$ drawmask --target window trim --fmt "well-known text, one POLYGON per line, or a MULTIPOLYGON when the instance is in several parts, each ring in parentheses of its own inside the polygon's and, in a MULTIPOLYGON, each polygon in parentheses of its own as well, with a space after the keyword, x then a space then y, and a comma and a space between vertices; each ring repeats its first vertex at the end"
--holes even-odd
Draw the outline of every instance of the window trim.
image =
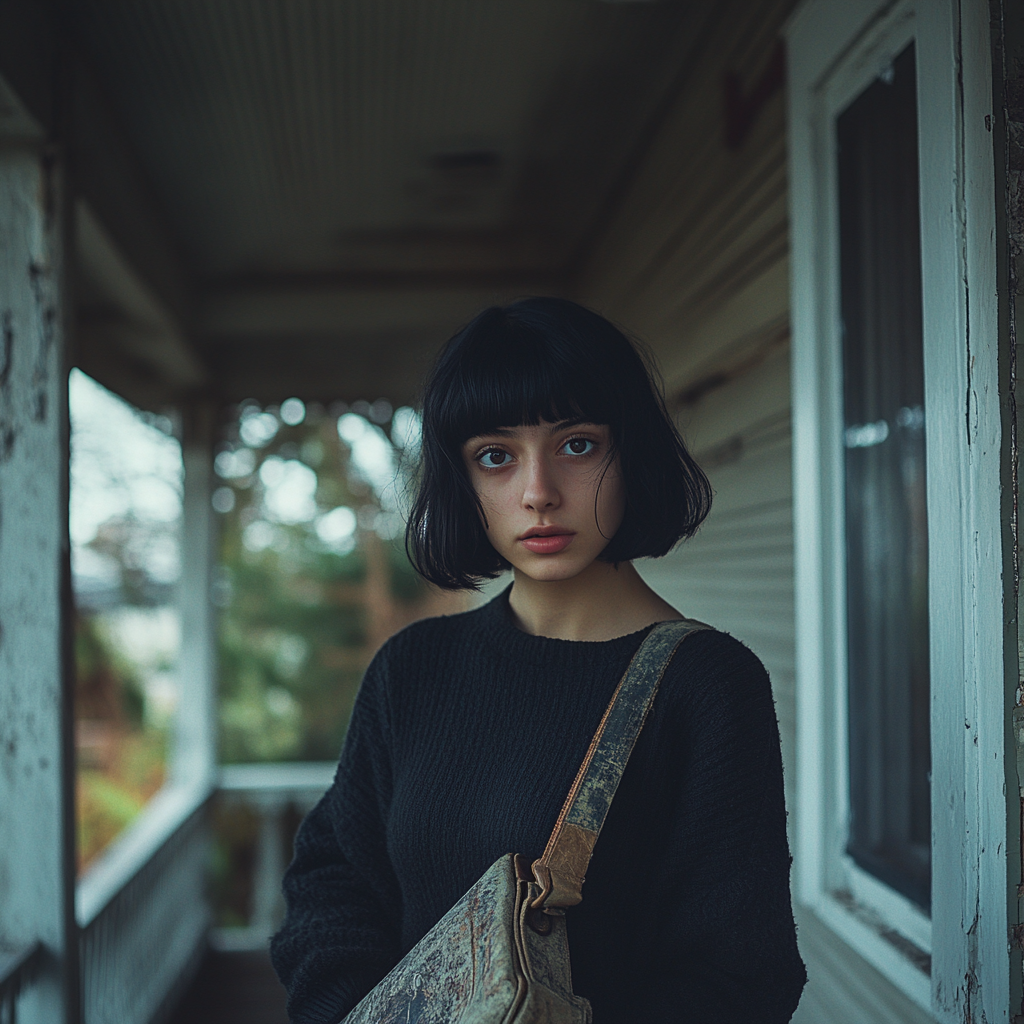
POLYGON ((991 1019, 1006 1019, 1008 997, 1005 768, 1002 702, 992 699, 990 680, 1003 678, 1002 583, 992 565, 1002 566, 999 506, 1001 426, 998 381, 992 146, 983 122, 992 109, 987 5, 957 0, 806 0, 786 26, 790 64, 789 129, 792 266, 795 579, 797 642, 797 756, 796 897, 909 997, 942 1020, 962 1020, 966 1003, 984 1001, 991 1019), (931 922, 898 893, 853 865, 845 850, 849 812, 841 411, 836 170, 833 144, 835 116, 913 39, 917 70, 930 582, 933 902, 931 922), (906 943, 885 936, 891 928, 931 956, 931 979, 906 943))

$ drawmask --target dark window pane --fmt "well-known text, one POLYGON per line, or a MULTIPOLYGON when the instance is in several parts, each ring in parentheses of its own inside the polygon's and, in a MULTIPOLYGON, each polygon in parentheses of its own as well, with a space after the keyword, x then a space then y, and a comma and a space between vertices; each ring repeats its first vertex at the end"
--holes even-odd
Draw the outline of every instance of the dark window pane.
POLYGON ((930 905, 929 666, 927 591, 927 540, 916 104, 914 54, 912 46, 837 119, 844 375, 850 778, 851 821, 848 852, 860 866, 926 908, 930 905))

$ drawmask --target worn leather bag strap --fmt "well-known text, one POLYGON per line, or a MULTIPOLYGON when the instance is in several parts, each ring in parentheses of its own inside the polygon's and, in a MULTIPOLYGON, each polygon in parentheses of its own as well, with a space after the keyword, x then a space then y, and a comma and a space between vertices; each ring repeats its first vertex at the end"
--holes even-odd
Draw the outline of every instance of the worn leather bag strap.
POLYGON ((601 720, 570 790, 543 854, 532 866, 534 876, 542 891, 533 904, 534 909, 557 913, 582 901, 581 890, 592 853, 624 770, 667 667, 679 645, 690 634, 710 627, 694 620, 683 619, 659 623, 651 631, 640 646, 619 683, 601 720))

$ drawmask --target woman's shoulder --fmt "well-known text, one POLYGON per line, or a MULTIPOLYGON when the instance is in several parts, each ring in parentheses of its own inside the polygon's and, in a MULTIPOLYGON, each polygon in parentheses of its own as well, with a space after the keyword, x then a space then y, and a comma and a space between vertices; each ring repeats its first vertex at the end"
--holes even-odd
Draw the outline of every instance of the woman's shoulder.
POLYGON ((717 629, 704 629, 690 635, 683 642, 665 673, 652 711, 657 734, 670 736, 679 749, 688 751, 687 756, 708 759, 708 763, 741 761, 764 764, 778 745, 778 726, 773 694, 767 671, 755 653, 737 638, 717 629))
POLYGON ((755 662, 760 666, 760 661, 751 649, 743 642, 731 634, 713 625, 695 620, 689 620, 699 627, 690 633, 679 650, 699 651, 705 658, 721 659, 724 663, 739 662, 755 662))
POLYGON ((662 687, 677 699, 693 704, 727 705, 739 701, 766 701, 772 705, 771 687, 767 671, 757 655, 742 642, 727 632, 709 626, 695 631, 685 638, 666 671, 662 687))

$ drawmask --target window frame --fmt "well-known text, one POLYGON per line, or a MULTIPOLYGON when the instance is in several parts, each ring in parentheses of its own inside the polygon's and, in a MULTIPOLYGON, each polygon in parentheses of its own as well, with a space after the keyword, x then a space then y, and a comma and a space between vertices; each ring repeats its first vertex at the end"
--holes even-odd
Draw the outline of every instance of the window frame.
MULTIPOLYGON (((839 119, 881 77, 880 70, 892 68, 902 53, 915 44, 913 10, 902 6, 857 45, 822 90, 823 111, 830 127, 827 177, 823 181, 836 217, 830 228, 829 246, 835 246, 835 263, 830 273, 835 299, 833 326, 828 344, 834 347, 833 379, 837 402, 821 410, 829 422, 830 439, 839 436, 838 452, 834 440, 824 448, 829 463, 834 459, 836 501, 834 546, 829 552, 836 589, 834 596, 836 614, 835 681, 844 742, 842 778, 835 794, 835 812, 842 822, 852 821, 854 812, 851 794, 854 780, 865 781, 853 771, 854 754, 850 748, 851 719, 850 608, 849 570, 851 538, 847 530, 850 507, 850 447, 843 441, 852 425, 843 368, 850 353, 843 339, 842 223, 840 201, 839 119)), ((855 900, 875 913, 884 924, 926 953, 931 953, 930 916, 866 866, 860 866, 846 843, 832 882, 835 889, 851 894, 855 900)), ((927 422, 923 434, 927 447, 927 422)), ((899 444, 895 435, 888 443, 899 444)), ((900 430, 893 421, 893 434, 900 430)), ((920 351, 923 357, 923 328, 920 351)))
POLYGON ((1003 705, 986 694, 985 680, 1003 675, 1002 583, 992 564, 1002 565, 999 506, 1001 421, 998 382, 992 147, 984 124, 991 102, 987 5, 959 0, 806 0, 786 25, 790 68, 789 122, 793 332, 792 363, 797 690, 796 892, 800 901, 917 1004, 946 1020, 961 1020, 973 976, 994 1009, 1008 1000, 1005 749, 1003 705), (836 117, 910 42, 914 42, 917 82, 928 506, 932 777, 932 917, 854 863, 845 852, 849 821, 842 363, 840 316, 836 117))

